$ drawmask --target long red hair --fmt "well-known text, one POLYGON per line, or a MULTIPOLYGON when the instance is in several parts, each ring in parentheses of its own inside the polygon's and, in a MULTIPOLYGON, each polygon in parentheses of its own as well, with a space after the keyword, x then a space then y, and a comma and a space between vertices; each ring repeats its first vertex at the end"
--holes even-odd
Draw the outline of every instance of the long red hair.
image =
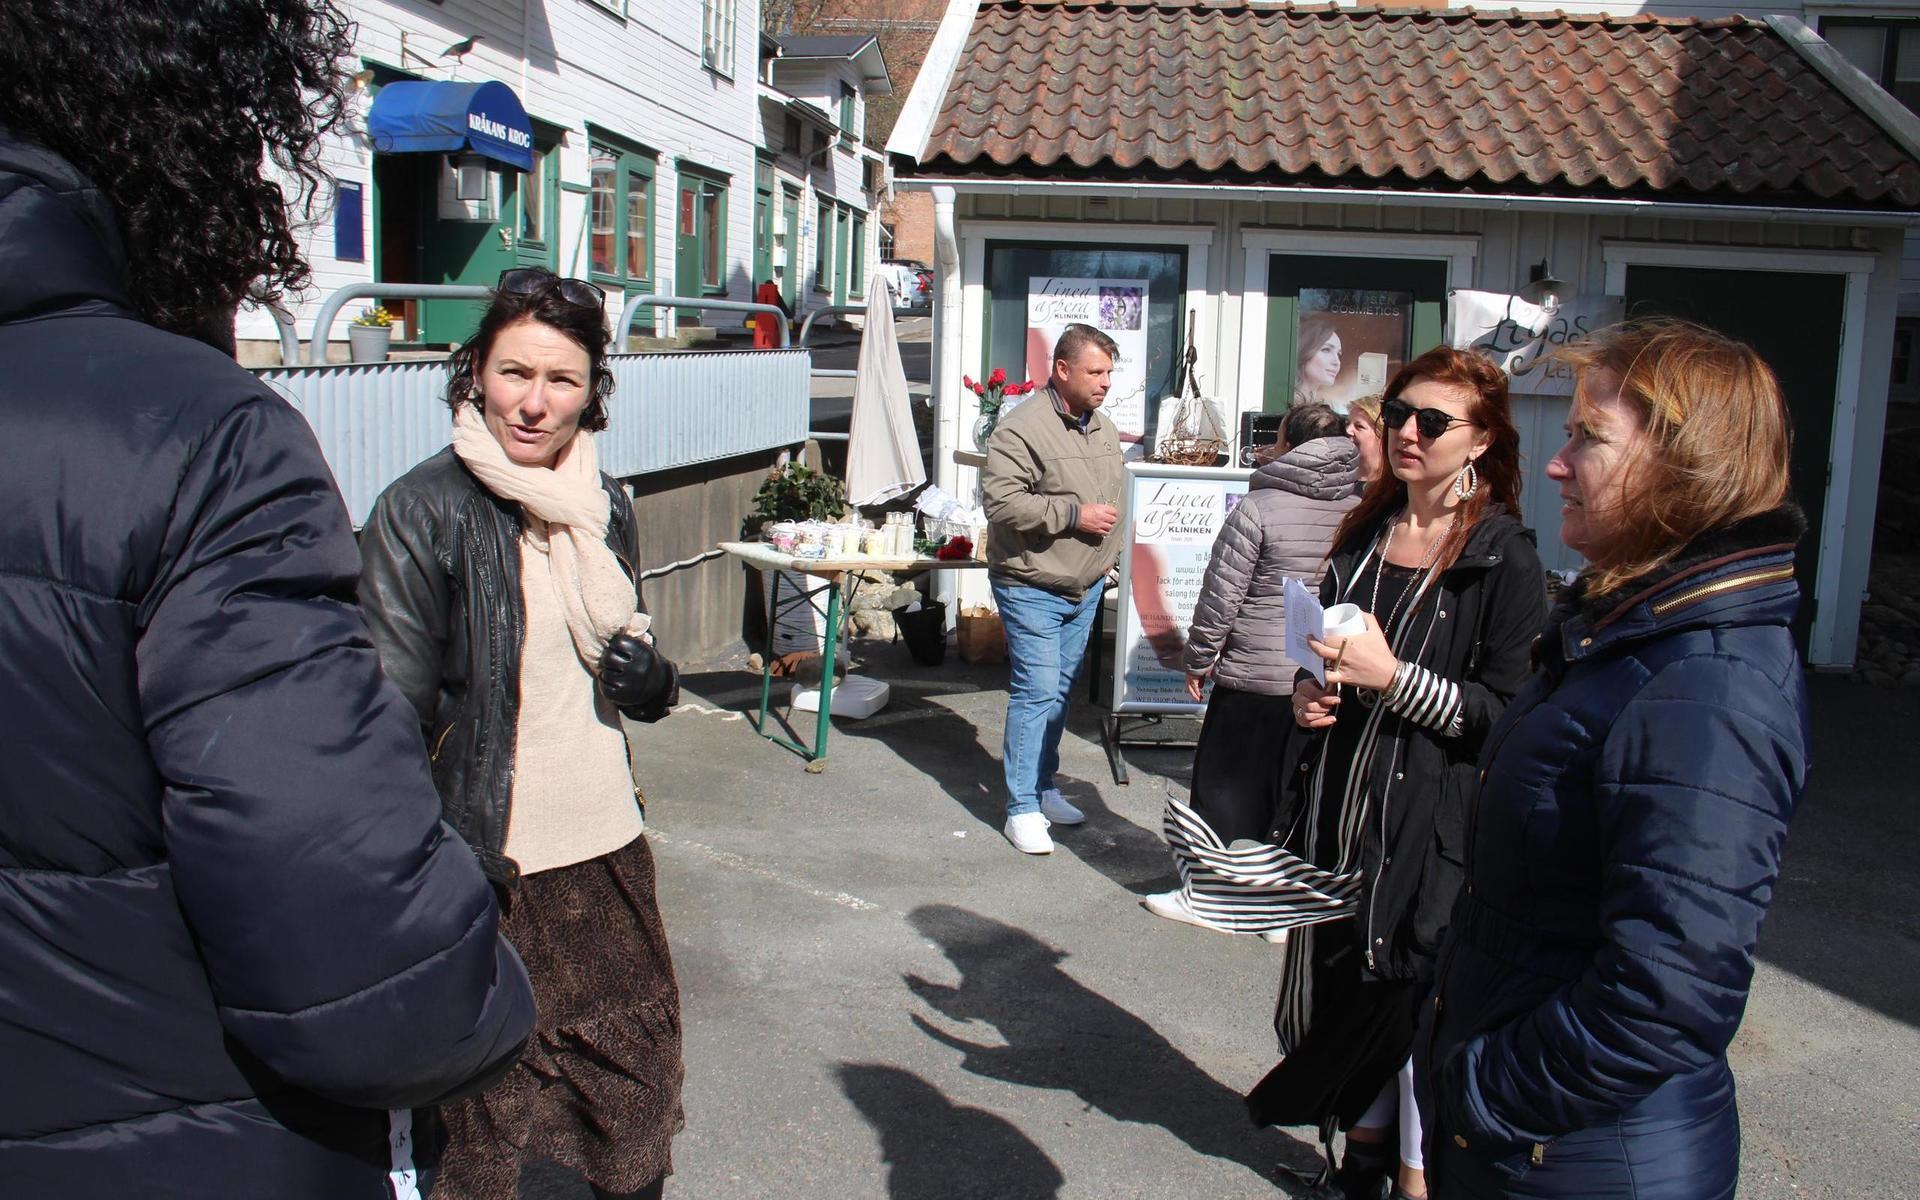
MULTIPOLYGON (((1422 380, 1464 387, 1473 392, 1468 408, 1469 419, 1489 436, 1488 446, 1473 463, 1480 483, 1473 496, 1465 502, 1435 561, 1443 568, 1455 562, 1473 526, 1490 511, 1503 511, 1518 517, 1522 482, 1519 435, 1511 416, 1507 376, 1501 369, 1477 353, 1439 345, 1408 362, 1390 380, 1380 403, 1398 398, 1409 387, 1422 380)), ((1389 460, 1356 507, 1349 511, 1335 534, 1332 551, 1343 551, 1367 536, 1383 520, 1407 503, 1407 485, 1392 472, 1389 460)), ((1387 442, 1392 431, 1385 432, 1382 441, 1387 442)))

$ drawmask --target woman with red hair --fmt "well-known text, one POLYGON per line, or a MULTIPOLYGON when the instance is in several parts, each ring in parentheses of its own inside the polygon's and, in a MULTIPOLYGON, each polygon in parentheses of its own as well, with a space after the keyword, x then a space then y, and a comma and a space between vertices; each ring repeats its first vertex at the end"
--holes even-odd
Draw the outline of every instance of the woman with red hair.
POLYGON ((1425 1195, 1420 1121, 1409 1063, 1420 1006, 1435 972, 1435 954, 1461 881, 1466 807, 1477 783, 1475 764, 1487 734, 1529 672, 1529 649, 1547 614, 1544 574, 1530 534, 1519 521, 1520 455, 1503 372, 1477 355, 1442 346, 1413 359, 1392 378, 1381 402, 1386 468, 1338 528, 1321 593, 1324 604, 1354 603, 1367 615, 1365 632, 1312 645, 1327 662, 1324 687, 1303 671, 1292 695, 1297 732, 1281 755, 1281 799, 1274 823, 1272 926, 1297 930, 1288 940, 1276 1025, 1285 1057, 1248 1098, 1259 1124, 1320 1126, 1330 1156, 1334 1129, 1348 1130, 1346 1158, 1314 1194, 1337 1198, 1425 1195))

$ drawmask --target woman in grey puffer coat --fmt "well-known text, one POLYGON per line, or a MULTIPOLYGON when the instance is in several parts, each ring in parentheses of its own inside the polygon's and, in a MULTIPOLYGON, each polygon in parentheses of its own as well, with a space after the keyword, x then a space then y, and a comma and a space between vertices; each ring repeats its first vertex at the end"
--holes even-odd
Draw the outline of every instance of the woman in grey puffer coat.
MULTIPOLYGON (((1184 659, 1189 694, 1197 701, 1209 676, 1213 682, 1193 769, 1190 806, 1226 846, 1239 839, 1264 840, 1270 826, 1276 748, 1288 737, 1294 721, 1290 700, 1298 665, 1285 655, 1282 585, 1290 576, 1317 592, 1334 532, 1361 492, 1357 447, 1345 433, 1345 419, 1324 404, 1302 404, 1289 410, 1281 433, 1286 450, 1255 473, 1245 495, 1219 532, 1189 630, 1184 659)), ((1220 925, 1219 918, 1195 920, 1185 889, 1146 898, 1147 907, 1156 914, 1197 924, 1220 925)))

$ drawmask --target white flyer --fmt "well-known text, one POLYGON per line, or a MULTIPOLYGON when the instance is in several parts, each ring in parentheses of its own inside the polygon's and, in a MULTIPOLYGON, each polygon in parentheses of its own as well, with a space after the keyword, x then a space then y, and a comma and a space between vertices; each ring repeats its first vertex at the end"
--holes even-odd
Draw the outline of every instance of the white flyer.
POLYGON ((1324 688, 1326 682, 1326 662, 1308 646, 1307 638, 1323 639, 1325 610, 1316 596, 1296 579, 1290 577, 1283 580, 1283 599, 1285 615, 1285 652, 1294 662, 1307 669, 1324 688))

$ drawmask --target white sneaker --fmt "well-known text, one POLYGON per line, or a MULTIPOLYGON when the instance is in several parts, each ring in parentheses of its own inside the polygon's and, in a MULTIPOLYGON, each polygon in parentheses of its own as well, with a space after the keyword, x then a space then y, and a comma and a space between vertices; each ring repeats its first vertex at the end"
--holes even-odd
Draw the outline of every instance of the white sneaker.
POLYGON ((1285 947, 1289 930, 1284 929, 1262 931, 1258 936, 1272 945, 1285 947))
POLYGON ((1021 852, 1032 855, 1049 855, 1055 847, 1047 830, 1048 820, 1038 811, 1009 815, 1003 831, 1008 840, 1021 852))
POLYGON ((1170 920, 1210 929, 1214 927, 1197 916, 1192 910, 1186 895, 1181 888, 1166 892, 1147 895, 1141 898, 1141 903, 1150 913, 1170 920))
POLYGON ((1040 811, 1050 823, 1068 826, 1082 824, 1086 818, 1083 812, 1066 800, 1057 788, 1042 791, 1040 802, 1040 811))

